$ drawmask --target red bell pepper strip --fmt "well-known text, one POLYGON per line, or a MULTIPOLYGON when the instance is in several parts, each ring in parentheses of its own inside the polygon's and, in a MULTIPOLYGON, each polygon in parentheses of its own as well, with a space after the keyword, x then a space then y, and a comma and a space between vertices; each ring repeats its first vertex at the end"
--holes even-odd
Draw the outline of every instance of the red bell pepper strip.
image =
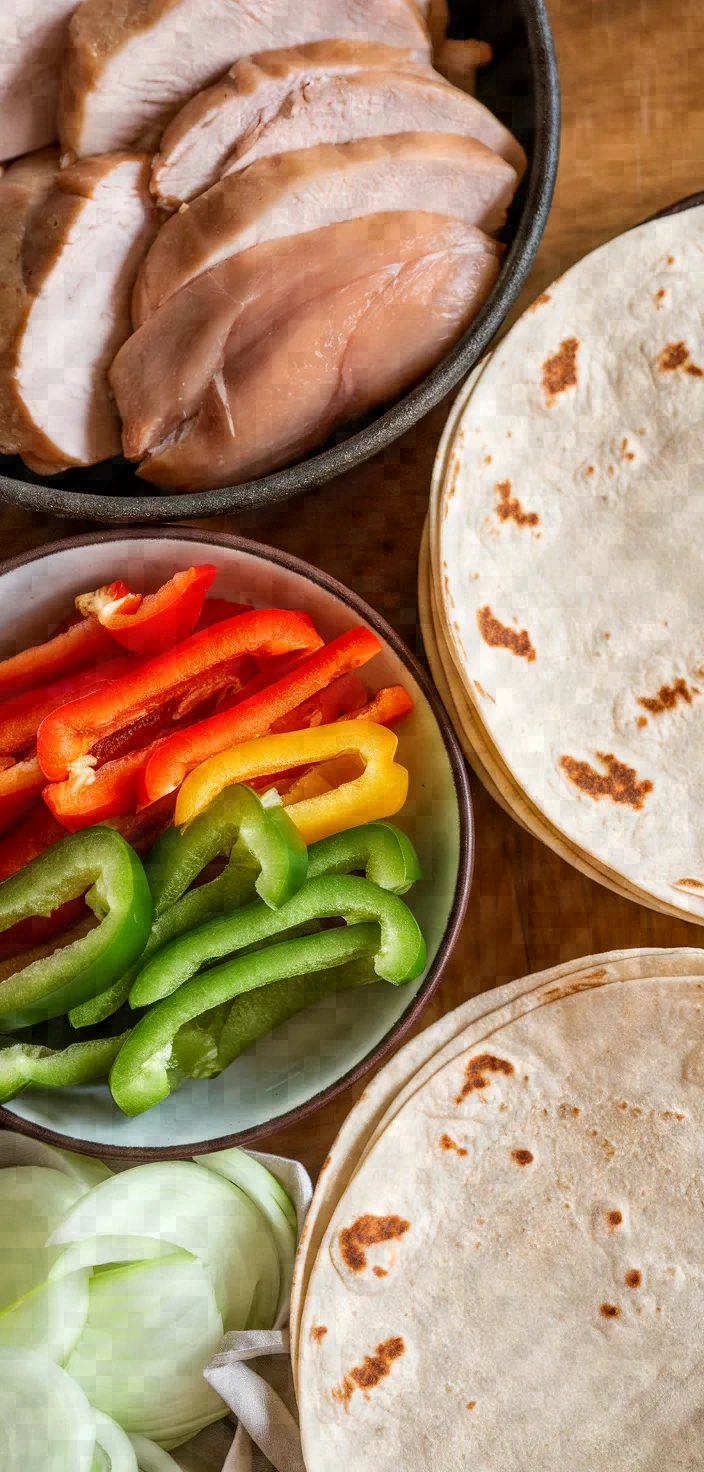
POLYGON ((136 810, 138 799, 139 778, 151 755, 160 743, 155 740, 145 748, 132 751, 107 763, 94 772, 88 769, 78 777, 45 786, 43 792, 44 801, 57 820, 69 831, 74 832, 86 827, 104 823, 110 819, 123 816, 136 810))
POLYGON ((38 685, 44 685, 105 656, 106 652, 115 649, 110 635, 101 626, 96 618, 83 618, 44 643, 30 647, 20 653, 0 662, 0 698, 16 694, 20 691, 38 685))
POLYGON ((4 832, 22 817, 30 808, 47 783, 35 755, 22 761, 16 762, 0 771, 0 832, 4 832))
POLYGON ((114 598, 114 584, 76 598, 76 609, 87 615, 93 614, 118 643, 131 653, 144 657, 159 654, 190 635, 198 621, 207 591, 218 571, 213 565, 202 565, 177 573, 154 594, 144 595, 126 591, 122 597, 114 598))
POLYGON ((365 664, 382 648, 378 637, 362 625, 338 637, 317 651, 296 669, 259 692, 244 699, 233 707, 195 724, 170 738, 153 755, 144 773, 141 792, 142 802, 148 803, 177 788, 192 769, 208 758, 242 742, 249 741, 268 732, 273 724, 331 683, 337 676, 365 664))
POLYGON ((109 826, 116 828, 140 856, 149 852, 163 832, 172 825, 177 794, 173 793, 137 813, 123 815, 108 821, 109 826))
POLYGON ((41 767, 51 781, 61 781, 78 769, 100 741, 169 703, 182 704, 192 687, 246 653, 278 654, 294 648, 316 649, 322 642, 308 616, 302 613, 269 608, 240 615, 197 633, 103 689, 66 704, 44 719, 37 734, 37 751, 41 767))
POLYGON ((339 676, 322 690, 273 723, 270 729, 271 734, 305 729, 331 723, 339 719, 356 716, 357 710, 365 706, 368 698, 366 689, 361 680, 354 674, 348 673, 339 676))
POLYGON ((392 686, 382 688, 365 704, 353 711, 352 718, 371 721, 377 724, 389 725, 402 718, 413 710, 413 702, 407 691, 402 686, 392 686))
POLYGON ((49 811, 40 798, 21 822, 0 840, 0 881, 9 877, 32 860, 65 835, 65 831, 49 811))
POLYGON ((63 704, 115 680, 133 666, 126 654, 101 661, 92 668, 79 671, 48 684, 24 691, 0 705, 0 754, 17 754, 33 744, 39 725, 46 716, 63 704))
MULTIPOLYGON (((65 830, 54 818, 40 798, 29 812, 0 842, 0 881, 11 876, 65 835, 65 830)), ((41 944, 74 922, 85 909, 83 898, 79 897, 64 904, 48 916, 34 916, 10 928, 0 936, 0 956, 7 957, 41 944)))
POLYGON ((240 603, 216 597, 204 601, 197 625, 198 630, 209 627, 216 623, 239 615, 243 613, 252 611, 253 605, 246 603, 240 603))

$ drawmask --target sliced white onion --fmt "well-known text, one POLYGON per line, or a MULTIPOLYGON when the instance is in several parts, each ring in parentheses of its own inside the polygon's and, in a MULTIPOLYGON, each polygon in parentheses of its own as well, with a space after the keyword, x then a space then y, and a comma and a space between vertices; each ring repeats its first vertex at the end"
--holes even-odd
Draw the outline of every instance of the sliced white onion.
POLYGON ((83 1194, 83 1188, 69 1176, 60 1171, 38 1166, 13 1166, 0 1170, 0 1311, 45 1281, 58 1252, 47 1247, 47 1239, 65 1214, 83 1194))
POLYGON ((3 1472, 67 1472, 91 1472, 94 1457, 95 1435, 95 1415, 84 1393, 71 1377, 46 1357, 28 1350, 0 1348, 0 1466, 3 1472))
POLYGON ((278 1301, 272 1315, 269 1301, 261 1292, 256 1296, 247 1327, 256 1329, 270 1327, 273 1320, 289 1300, 294 1269, 297 1239, 296 1214, 292 1202, 278 1180, 259 1162, 237 1148, 199 1157, 196 1163, 223 1177, 241 1189, 257 1207, 269 1224, 279 1257, 281 1276, 278 1301))
POLYGON ((184 1252, 175 1252, 172 1256, 101 1271, 91 1280, 88 1318, 82 1335, 65 1366, 83 1388, 92 1405, 113 1418, 128 1433, 139 1432, 157 1442, 176 1446, 228 1412, 226 1406, 205 1380, 201 1371, 218 1347, 223 1328, 210 1279, 201 1262, 184 1252))
POLYGON ((140 1472, 181 1472, 180 1468, 167 1451, 145 1437, 138 1434, 131 1434, 130 1439, 136 1455, 140 1472))
POLYGON ((49 1279, 18 1299, 0 1315, 0 1346, 29 1349, 43 1354, 58 1364, 64 1364, 78 1341, 87 1320, 89 1301, 89 1272, 85 1271, 72 1273, 56 1281, 49 1279))
POLYGON ((245 1329, 256 1294, 273 1303, 270 1326, 279 1296, 280 1273, 278 1256, 267 1220, 243 1191, 217 1174, 189 1162, 160 1162, 141 1166, 107 1179, 74 1205, 51 1236, 51 1245, 60 1246, 99 1236, 146 1237, 168 1242, 196 1256, 208 1269, 225 1326, 229 1329, 245 1329))
POLYGON ((113 1419, 98 1410, 95 1415, 97 1446, 104 1451, 108 1459, 109 1472, 139 1472, 136 1454, 129 1437, 113 1419))

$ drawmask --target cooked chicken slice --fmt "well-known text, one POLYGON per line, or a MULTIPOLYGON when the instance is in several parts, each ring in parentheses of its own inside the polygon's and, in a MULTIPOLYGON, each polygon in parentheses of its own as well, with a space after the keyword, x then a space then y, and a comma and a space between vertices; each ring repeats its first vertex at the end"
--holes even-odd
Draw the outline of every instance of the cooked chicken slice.
POLYGON ((214 86, 203 89, 185 103, 165 131, 154 164, 151 189, 161 204, 178 204, 204 191, 219 179, 223 165, 238 144, 255 146, 262 128, 276 119, 291 99, 299 100, 304 88, 312 82, 359 72, 418 71, 420 75, 432 74, 427 62, 416 62, 413 52, 362 40, 330 40, 265 52, 239 59, 214 86))
POLYGON ((0 450, 21 454, 31 468, 50 475, 71 466, 96 463, 120 451, 120 425, 108 385, 107 370, 130 329, 130 297, 139 263, 154 234, 156 211, 148 191, 149 158, 124 153, 85 161, 58 173, 39 207, 28 214, 22 241, 17 290, 20 301, 7 339, 0 416, 0 450))
POLYGON ((29 296, 23 271, 23 256, 25 240, 32 227, 34 218, 52 189, 59 169, 59 150, 48 148, 23 158, 8 167, 0 177, 0 451, 15 448, 14 407, 12 392, 13 350, 17 334, 28 308, 29 296))
POLYGON ((434 47, 435 66, 439 73, 451 84, 469 94, 475 94, 478 69, 490 63, 493 55, 491 46, 486 42, 475 40, 450 39, 435 42, 434 47))
POLYGON ((203 0, 84 0, 71 22, 58 134, 64 146, 79 156, 127 147, 155 148, 166 124, 190 95, 215 81, 237 58, 273 48, 332 38, 359 38, 413 50, 420 61, 430 58, 428 26, 412 0, 308 0, 203 0))
POLYGON ((123 446, 128 457, 144 458, 138 473, 161 488, 195 490, 239 482, 273 470, 321 443, 337 425, 355 418, 420 379, 458 339, 487 296, 497 276, 503 247, 463 222, 427 212, 378 213, 262 244, 224 261, 183 286, 124 344, 110 375, 123 422, 123 446))
POLYGON ((407 133, 376 139, 366 139, 340 145, 324 144, 257 161, 238 174, 227 176, 165 223, 143 266, 136 286, 133 306, 134 324, 139 325, 166 299, 195 276, 241 251, 270 240, 309 231, 369 214, 413 208, 448 215, 491 233, 502 226, 518 178, 512 166, 476 140, 448 134, 407 133))
POLYGON ((61 72, 66 48, 69 18, 76 7, 77 0, 3 0, 0 21, 0 160, 11 159, 51 143, 57 136, 56 116, 61 72))
POLYGON ((336 42, 269 53, 237 62, 221 82, 190 100, 165 131, 152 176, 152 190, 161 204, 174 206, 194 198, 227 173, 238 172, 257 159, 322 143, 336 143, 406 132, 446 132, 477 138, 514 166, 520 178, 527 164, 522 148, 486 107, 444 81, 430 66, 410 62, 409 54, 378 46, 336 42))

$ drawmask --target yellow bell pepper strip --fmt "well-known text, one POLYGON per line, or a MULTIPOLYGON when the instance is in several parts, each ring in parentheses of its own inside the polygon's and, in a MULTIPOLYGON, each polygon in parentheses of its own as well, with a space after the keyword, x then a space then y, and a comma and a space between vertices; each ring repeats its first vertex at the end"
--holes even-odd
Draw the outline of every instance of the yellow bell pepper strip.
POLYGON ((10 1031, 60 1015, 106 989, 130 967, 143 951, 151 926, 152 902, 142 862, 119 834, 108 828, 96 827, 66 837, 0 884, 0 932, 34 915, 49 915, 61 905, 85 893, 86 903, 101 923, 75 942, 26 966, 0 983, 0 1016, 4 1030, 10 1031))
POLYGON ((363 721, 351 720, 297 732, 266 736, 238 746, 207 760, 186 777, 177 800, 175 820, 178 825, 189 822, 228 785, 282 772, 296 766, 307 765, 354 753, 365 763, 364 772, 340 787, 293 804, 286 809, 305 841, 309 844, 349 828, 395 815, 405 803, 408 787, 408 772, 393 760, 399 739, 389 728, 363 721))
POLYGON ((379 935, 378 925, 368 923, 330 930, 282 942, 228 962, 191 981, 153 1008, 138 1022, 118 1054, 110 1073, 110 1087, 114 1100, 125 1114, 137 1115, 165 1099, 183 1079, 174 1050, 175 1038, 185 1024, 242 994, 274 983, 341 965, 366 952, 373 951, 379 935))
POLYGON ((125 1032, 119 1036, 76 1042, 60 1050, 0 1037, 0 1104, 4 1104, 32 1085, 44 1088, 58 1088, 99 1081, 107 1079, 112 1065, 130 1032, 125 1032))
POLYGON ((406 893, 414 883, 422 878, 422 871, 417 853, 410 839, 394 825, 387 822, 375 822, 334 835, 312 845, 308 851, 308 878, 312 879, 324 875, 345 874, 363 870, 367 879, 381 887, 398 895, 406 893))
POLYGON ((425 966, 425 944, 417 921, 401 899, 367 880, 354 876, 332 875, 310 880, 284 906, 272 911, 259 900, 229 914, 215 918, 171 942, 150 959, 137 978, 129 996, 131 1007, 146 1007, 169 995, 188 982, 204 966, 269 939, 280 937, 297 928, 327 919, 343 918, 350 925, 374 919, 381 928, 381 939, 376 949, 375 970, 380 977, 396 984, 412 979, 421 973, 425 966))
POLYGON ((250 788, 237 784, 224 790, 187 828, 170 828, 160 837, 144 865, 155 910, 152 928, 141 958, 111 988, 70 1012, 73 1027, 91 1026, 113 1014, 123 1004, 140 969, 160 946, 206 921, 249 902, 258 894, 267 906, 276 907, 292 897, 307 878, 307 850, 294 824, 281 807, 266 806, 250 788), (191 891, 190 887, 210 862, 220 856, 229 862, 221 875, 191 891))

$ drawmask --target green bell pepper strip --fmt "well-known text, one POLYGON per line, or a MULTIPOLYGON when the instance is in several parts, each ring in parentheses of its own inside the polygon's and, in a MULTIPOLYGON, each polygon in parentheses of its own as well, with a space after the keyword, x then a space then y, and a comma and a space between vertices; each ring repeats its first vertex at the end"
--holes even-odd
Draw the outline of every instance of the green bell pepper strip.
POLYGON ((95 1025, 113 1014, 125 1001, 143 963, 166 942, 214 917, 251 901, 257 892, 268 907, 280 905, 293 895, 305 881, 307 870, 307 850, 295 826, 281 806, 266 806, 251 789, 240 783, 226 789, 185 828, 168 828, 151 850, 145 868, 154 904, 154 922, 140 964, 133 967, 109 989, 70 1013, 71 1024, 77 1028, 95 1025), (229 860, 223 873, 209 883, 187 892, 202 870, 217 856, 229 860))
POLYGON ((307 849, 292 821, 281 806, 265 806, 252 789, 243 784, 236 784, 225 789, 185 827, 168 829, 149 854, 146 870, 157 917, 182 897, 205 867, 218 856, 261 870, 254 882, 257 893, 269 907, 275 908, 285 903, 303 884, 307 875, 307 849))
MULTIPOLYGON (((127 1115, 137 1115, 165 1099, 184 1078, 173 1050, 176 1036, 184 1025, 243 994, 268 985, 341 965, 367 952, 378 950, 380 941, 379 926, 372 923, 361 923, 320 932, 279 943, 229 961, 188 982, 153 1008, 138 1022, 118 1054, 110 1072, 110 1088, 115 1102, 127 1115)), ((188 1063, 194 1067, 192 1055, 188 1063)))
POLYGON ((353 870, 364 870, 366 878, 384 889, 399 895, 404 893, 418 880, 422 879, 422 871, 416 850, 408 837, 394 825, 385 821, 377 821, 334 834, 311 845, 308 851, 308 879, 325 875, 349 873, 353 870))
POLYGON ((12 1040, 8 1038, 0 1038, 0 1105, 19 1095, 28 1086, 57 1088, 107 1079, 112 1065, 129 1032, 117 1037, 78 1042, 59 1050, 12 1040))
POLYGON ((404 982, 420 974, 425 966, 425 942, 415 918, 401 899, 367 880, 351 876, 322 876, 307 882, 292 899, 274 912, 258 900, 235 912, 216 918, 163 947, 140 972, 130 993, 130 1006, 146 1007, 169 995, 195 975, 201 967, 309 922, 340 917, 352 923, 369 920, 377 921, 381 927, 381 943, 375 958, 375 969, 378 975, 394 983, 404 982))
POLYGON ((0 932, 34 915, 48 915, 64 903, 85 893, 85 901, 101 923, 86 935, 45 957, 29 964, 0 984, 0 1015, 4 1029, 10 1031, 57 1016, 109 988, 140 956, 149 934, 152 917, 152 901, 142 863, 117 831, 98 826, 69 835, 0 884, 0 932))

